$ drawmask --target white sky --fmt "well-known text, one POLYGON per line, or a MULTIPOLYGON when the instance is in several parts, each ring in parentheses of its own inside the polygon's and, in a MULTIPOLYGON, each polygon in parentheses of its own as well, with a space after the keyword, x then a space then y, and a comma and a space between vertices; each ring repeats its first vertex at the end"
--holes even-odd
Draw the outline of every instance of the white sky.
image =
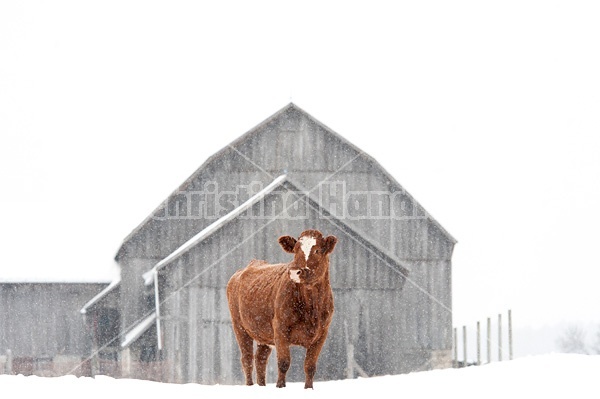
POLYGON ((454 323, 473 322, 512 308, 516 324, 533 325, 569 320, 600 321, 600 265, 597 254, 600 189, 600 6, 594 1, 502 1, 316 3, 312 2, 220 2, 209 7, 196 2, 114 1, 5 1, 0 2, 0 207, 5 211, 0 226, 0 280, 109 280, 114 273, 112 258, 121 240, 209 156, 287 104, 291 100, 374 157, 459 241, 454 252, 454 323))

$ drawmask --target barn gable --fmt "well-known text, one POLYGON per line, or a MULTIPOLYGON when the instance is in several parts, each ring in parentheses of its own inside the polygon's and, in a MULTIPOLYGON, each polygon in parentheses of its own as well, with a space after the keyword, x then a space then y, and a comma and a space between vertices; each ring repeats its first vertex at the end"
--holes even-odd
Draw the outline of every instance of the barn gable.
POLYGON ((439 223, 432 218, 376 161, 294 104, 290 104, 211 157, 197 170, 125 239, 116 256, 117 260, 124 258, 144 258, 163 259, 198 232, 207 227, 212 222, 203 216, 189 215, 193 210, 187 205, 181 206, 187 193, 205 190, 208 184, 217 183, 219 191, 235 191, 241 186, 252 182, 267 185, 274 176, 286 173, 303 189, 317 189, 324 205, 339 202, 339 198, 335 198, 336 185, 343 184, 345 191, 360 192, 386 192, 401 193, 402 197, 398 204, 384 204, 388 211, 407 212, 421 220, 391 220, 384 218, 365 218, 349 221, 382 247, 391 248, 397 257, 406 259, 422 257, 421 250, 398 246, 396 236, 403 236, 405 243, 411 238, 406 235, 416 231, 437 233, 436 251, 441 257, 449 258, 455 241, 439 223), (182 217, 174 218, 169 216, 180 214, 182 210, 189 213, 182 217), (414 224, 420 224, 416 230, 414 224))

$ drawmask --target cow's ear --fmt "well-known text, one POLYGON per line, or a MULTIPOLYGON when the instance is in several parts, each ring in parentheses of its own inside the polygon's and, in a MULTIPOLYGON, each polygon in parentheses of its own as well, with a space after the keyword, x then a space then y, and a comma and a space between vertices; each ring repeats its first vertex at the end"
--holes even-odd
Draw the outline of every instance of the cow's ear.
POLYGON ((289 253, 294 253, 294 248, 296 243, 296 239, 290 236, 283 236, 278 239, 279 243, 284 250, 285 251, 289 253))
POLYGON ((324 248, 324 253, 327 254, 331 253, 333 250, 337 242, 337 238, 334 236, 329 236, 325 239, 324 248))

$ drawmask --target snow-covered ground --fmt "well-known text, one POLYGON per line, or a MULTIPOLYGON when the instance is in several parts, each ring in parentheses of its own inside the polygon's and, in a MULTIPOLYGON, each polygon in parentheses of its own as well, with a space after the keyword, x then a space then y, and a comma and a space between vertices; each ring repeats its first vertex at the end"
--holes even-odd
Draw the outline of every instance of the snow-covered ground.
POLYGON ((600 394, 597 378, 600 373, 600 356, 553 354, 518 359, 508 362, 493 363, 479 367, 430 371, 397 376, 390 376, 340 381, 316 382, 314 391, 303 390, 303 383, 289 383, 285 389, 276 389, 272 383, 266 387, 226 386, 206 386, 194 384, 178 385, 135 380, 117 379, 100 376, 93 379, 70 376, 51 378, 0 375, 0 396, 5 397, 34 398, 47 396, 78 399, 127 397, 152 398, 259 398, 324 398, 373 397, 436 398, 448 397, 473 398, 499 398, 510 399, 516 397, 552 398, 557 397, 598 398, 600 394))

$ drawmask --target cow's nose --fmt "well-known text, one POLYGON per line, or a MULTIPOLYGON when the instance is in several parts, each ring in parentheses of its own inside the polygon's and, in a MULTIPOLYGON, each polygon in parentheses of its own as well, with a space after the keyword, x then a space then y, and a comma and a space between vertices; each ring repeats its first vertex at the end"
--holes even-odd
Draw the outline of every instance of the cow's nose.
POLYGON ((289 275, 291 279, 292 280, 297 283, 301 283, 300 276, 302 272, 302 271, 298 269, 294 269, 289 271, 289 275))

